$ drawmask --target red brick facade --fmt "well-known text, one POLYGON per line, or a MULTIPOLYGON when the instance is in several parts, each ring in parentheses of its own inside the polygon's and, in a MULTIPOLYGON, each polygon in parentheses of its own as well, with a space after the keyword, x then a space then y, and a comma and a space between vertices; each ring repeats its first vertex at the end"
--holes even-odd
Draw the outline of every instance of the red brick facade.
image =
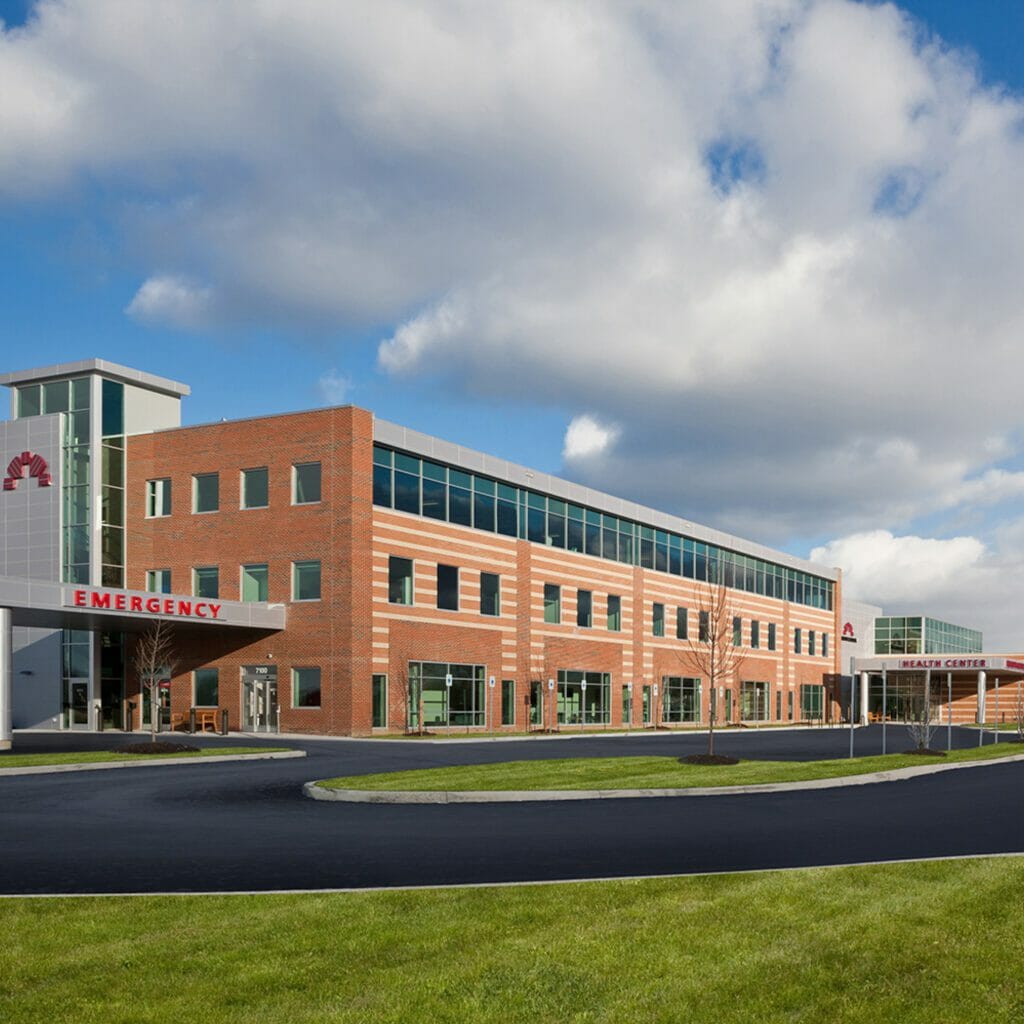
MULTIPOLYGON (((410 661, 481 665, 499 684, 488 692, 487 729, 528 730, 531 682, 556 678, 560 669, 608 673, 611 678, 609 727, 623 726, 623 687, 633 682, 632 726, 642 727, 643 688, 650 686, 651 726, 661 719, 653 689, 666 676, 697 676, 687 642, 676 638, 676 609, 687 608, 690 637, 697 635, 701 588, 691 580, 377 507, 372 504, 373 417, 368 411, 348 407, 157 432, 129 438, 127 492, 128 588, 145 589, 147 570, 170 569, 173 593, 191 593, 194 568, 218 566, 221 599, 239 600, 241 565, 268 564, 269 602, 287 604, 286 630, 242 642, 222 631, 181 633, 171 690, 172 712, 184 715, 193 702, 192 673, 201 666, 219 669, 218 701, 235 729, 239 722, 243 666, 276 666, 282 732, 366 735, 372 731, 371 681, 374 673, 388 676, 388 727, 401 732, 408 713, 406 689, 410 661), (321 600, 292 602, 292 562, 309 560, 321 561, 321 600), (293 505, 293 465, 320 462, 323 494, 317 504, 293 505), (321 707, 292 707, 291 670, 313 666, 321 670, 321 707), (413 605, 389 603, 388 562, 393 555, 414 561, 413 605), (264 466, 269 472, 269 504, 265 509, 240 509, 241 471, 264 466), (219 511, 197 514, 192 511, 192 476, 219 473, 219 511), (437 609, 437 564, 459 568, 459 611, 437 609), (147 480, 171 480, 171 515, 146 518, 147 480), (480 572, 500 576, 500 615, 480 614, 480 572), (544 583, 561 586, 561 622, 544 622, 544 583), (501 680, 515 680, 514 724, 501 726, 501 680), (592 626, 577 626, 577 591, 592 592, 592 626), (621 598, 621 630, 607 628, 608 595, 621 598), (653 603, 665 605, 665 636, 654 636, 653 603)), ((837 715, 841 592, 837 582, 831 611, 730 590, 731 613, 743 619, 743 662, 732 688, 731 720, 739 722, 741 680, 768 682, 770 721, 800 718, 800 685, 826 685, 826 717, 837 715), (794 629, 828 635, 828 655, 794 654, 794 629), (760 649, 751 649, 751 619, 760 622, 760 649), (776 625, 776 651, 767 650, 768 622, 776 625)), ((543 725, 555 727, 554 701, 546 700, 543 725)), ((707 722, 708 694, 703 687, 701 721, 707 722)), ((138 693, 138 683, 129 678, 128 693, 138 693)))

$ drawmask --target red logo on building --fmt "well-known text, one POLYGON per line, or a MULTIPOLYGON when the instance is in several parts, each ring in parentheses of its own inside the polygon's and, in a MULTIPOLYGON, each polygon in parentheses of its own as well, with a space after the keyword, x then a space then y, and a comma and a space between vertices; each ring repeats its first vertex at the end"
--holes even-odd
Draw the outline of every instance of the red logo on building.
POLYGON ((7 474, 3 482, 3 490, 11 491, 16 489, 20 480, 26 477, 36 478, 40 487, 48 487, 52 485, 52 478, 48 470, 48 464, 42 456, 31 452, 26 451, 12 459, 7 468, 7 474))
POLYGON ((842 632, 843 637, 849 637, 853 638, 855 635, 854 628, 851 622, 846 622, 843 627, 842 632))

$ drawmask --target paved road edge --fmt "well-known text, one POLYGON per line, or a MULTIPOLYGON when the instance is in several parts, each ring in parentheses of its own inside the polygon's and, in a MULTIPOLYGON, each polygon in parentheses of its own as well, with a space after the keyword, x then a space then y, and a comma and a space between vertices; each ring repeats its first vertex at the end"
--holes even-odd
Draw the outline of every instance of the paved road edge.
POLYGON ((680 789, 545 790, 513 791, 401 791, 326 789, 320 786, 318 780, 304 783, 303 794, 311 799, 332 802, 390 804, 442 804, 507 803, 614 799, 702 797, 786 792, 835 788, 898 781, 948 771, 1024 761, 1024 753, 982 761, 972 761, 904 768, 844 777, 781 783, 680 789))
POLYGON ((0 778, 11 776, 47 774, 70 772, 162 766, 189 765, 272 759, 282 759, 306 757, 306 751, 290 750, 284 751, 228 755, 214 755, 203 757, 157 758, 110 762, 92 762, 77 764, 34 765, 9 768, 0 768, 0 778))

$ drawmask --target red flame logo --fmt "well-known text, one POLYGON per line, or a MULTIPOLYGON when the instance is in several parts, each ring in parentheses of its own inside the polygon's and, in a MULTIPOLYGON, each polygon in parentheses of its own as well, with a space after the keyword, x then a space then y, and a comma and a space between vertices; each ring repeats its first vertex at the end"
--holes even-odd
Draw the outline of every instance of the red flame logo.
POLYGON ((3 482, 3 491, 12 491, 17 488, 19 481, 27 477, 37 479, 39 487, 48 487, 52 485, 52 478, 48 470, 48 464, 42 456, 31 452, 25 451, 11 460, 7 468, 7 474, 3 482))

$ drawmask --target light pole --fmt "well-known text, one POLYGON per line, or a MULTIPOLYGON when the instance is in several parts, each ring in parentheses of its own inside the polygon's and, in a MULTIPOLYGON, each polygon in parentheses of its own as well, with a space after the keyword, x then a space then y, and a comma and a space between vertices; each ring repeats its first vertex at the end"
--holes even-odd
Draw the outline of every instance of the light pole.
POLYGON ((857 673, 854 671, 851 676, 851 685, 849 707, 850 726, 849 747, 849 758, 854 758, 854 709, 856 706, 856 695, 857 673))
POLYGON ((948 671, 947 676, 947 751, 951 751, 953 714, 952 693, 952 673, 948 671))
POLYGON ((886 755, 886 735, 887 713, 887 668, 883 665, 882 674, 882 754, 886 755))

